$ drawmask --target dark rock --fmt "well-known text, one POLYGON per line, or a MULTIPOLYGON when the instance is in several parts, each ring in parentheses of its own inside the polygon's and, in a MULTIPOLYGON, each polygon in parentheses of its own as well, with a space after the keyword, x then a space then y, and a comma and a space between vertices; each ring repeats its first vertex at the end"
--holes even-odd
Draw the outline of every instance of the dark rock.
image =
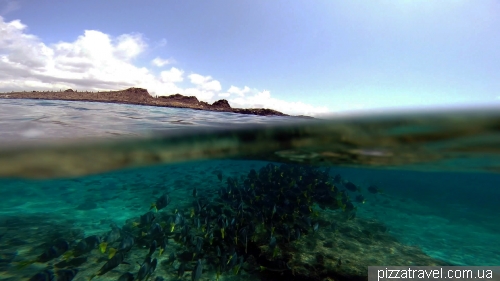
POLYGON ((188 103, 199 103, 199 100, 194 96, 185 96, 178 94, 173 94, 175 95, 163 96, 159 98, 170 100, 180 101, 188 103))
POLYGON ((9 93, 9 95, 0 96, 0 98, 19 99, 34 99, 57 100, 64 100, 113 103, 144 105, 180 108, 189 108, 199 110, 219 111, 266 116, 276 115, 279 116, 289 116, 280 112, 270 109, 261 108, 251 109, 231 108, 227 100, 223 99, 217 101, 212 104, 203 101, 199 101, 195 96, 185 96, 178 94, 167 96, 161 96, 157 98, 150 95, 147 89, 132 87, 124 90, 114 91, 108 91, 90 92, 86 91, 82 93, 69 89, 59 92, 51 92, 47 91, 42 93, 24 92, 9 93))
POLYGON ((213 103, 212 106, 215 107, 220 108, 231 109, 231 107, 228 102, 228 101, 224 99, 220 99, 222 100, 219 100, 213 103))

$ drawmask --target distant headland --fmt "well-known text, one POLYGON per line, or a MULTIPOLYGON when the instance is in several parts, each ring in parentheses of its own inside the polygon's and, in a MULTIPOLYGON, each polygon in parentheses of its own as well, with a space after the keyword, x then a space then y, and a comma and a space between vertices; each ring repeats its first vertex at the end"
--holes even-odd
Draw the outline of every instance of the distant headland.
MULTIPOLYGON (((257 115, 264 116, 290 116, 281 112, 275 110, 262 108, 251 108, 247 109, 239 108, 232 108, 229 104, 227 100, 223 99, 217 101, 212 104, 206 102, 200 101, 194 96, 185 96, 178 94, 167 96, 151 96, 146 89, 133 87, 124 90, 114 91, 77 91, 70 89, 55 92, 51 91, 40 91, 0 93, 0 98, 9 99, 32 99, 55 100, 76 101, 99 102, 127 104, 155 106, 164 107, 187 108, 199 110, 203 110, 257 115)), ((296 117, 313 118, 306 116, 298 116, 296 117)))

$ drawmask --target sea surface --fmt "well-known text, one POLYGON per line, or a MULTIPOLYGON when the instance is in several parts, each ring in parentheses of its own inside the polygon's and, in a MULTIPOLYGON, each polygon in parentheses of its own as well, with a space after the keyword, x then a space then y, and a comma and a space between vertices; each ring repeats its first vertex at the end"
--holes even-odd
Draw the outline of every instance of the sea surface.
POLYGON ((500 266, 500 115, 498 109, 344 116, 327 120, 312 120, 293 117, 270 117, 169 108, 82 102, 0 99, 0 280, 49 280, 54 275, 59 280, 117 280, 127 272, 137 280, 366 280, 368 266, 468 265, 473 266, 500 266))

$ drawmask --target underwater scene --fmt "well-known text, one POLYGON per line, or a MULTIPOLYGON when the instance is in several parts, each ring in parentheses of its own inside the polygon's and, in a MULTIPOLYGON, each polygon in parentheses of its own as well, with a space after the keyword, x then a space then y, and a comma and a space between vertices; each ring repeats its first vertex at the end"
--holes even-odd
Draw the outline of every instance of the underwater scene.
POLYGON ((190 110, 71 102, 49 102, 24 100, 3 105, 13 111, 3 116, 0 127, 0 280, 367 280, 368 265, 399 266, 450 265, 491 266, 500 265, 500 119, 497 111, 431 112, 416 114, 401 114, 344 116, 327 120, 305 120, 294 118, 239 117, 231 113, 211 113, 210 121, 203 117, 204 112, 190 110), (94 117, 95 123, 72 123, 72 117, 94 117), (114 119, 96 119, 100 111, 113 111, 114 119), (28 103, 37 110, 15 114, 17 106, 24 107, 28 103), (89 133, 77 135, 82 129, 89 133))

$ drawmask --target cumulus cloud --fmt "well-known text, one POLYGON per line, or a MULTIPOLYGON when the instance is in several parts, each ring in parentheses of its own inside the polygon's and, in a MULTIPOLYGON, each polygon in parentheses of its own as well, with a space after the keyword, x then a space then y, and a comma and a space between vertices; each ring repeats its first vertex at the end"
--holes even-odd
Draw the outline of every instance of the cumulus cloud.
MULTIPOLYGON (((125 34, 115 37, 97 30, 86 30, 72 42, 63 42, 47 45, 38 37, 27 33, 27 26, 17 19, 6 23, 0 15, 0 91, 4 92, 22 90, 56 90, 69 88, 85 90, 113 90, 131 87, 139 87, 146 88, 152 95, 168 95, 177 93, 195 96, 200 100, 211 103, 220 98, 227 98, 232 107, 250 108, 255 107, 271 108, 289 114, 297 114, 314 115, 328 110, 322 107, 314 107, 301 102, 288 102, 271 97, 270 91, 261 91, 247 87, 239 88, 232 85, 227 91, 223 92, 221 83, 210 76, 206 76, 192 72, 187 77, 192 86, 187 88, 181 88, 176 84, 184 81, 184 70, 172 67, 168 70, 164 70, 157 73, 145 67, 138 67, 133 63, 149 48, 142 35, 137 33, 125 34)), ((155 66, 162 67, 173 62, 173 59, 164 59, 157 57, 150 62, 155 66)))
POLYGON ((205 76, 198 74, 192 74, 188 75, 189 80, 195 87, 188 88, 184 90, 185 94, 195 96, 200 100, 211 102, 215 101, 214 98, 218 92, 222 89, 221 85, 219 81, 215 80, 210 76, 205 76))
POLYGON ((314 106, 301 102, 291 102, 273 98, 269 90, 260 91, 256 89, 250 89, 249 87, 239 88, 235 86, 231 86, 226 93, 219 94, 219 96, 226 98, 233 107, 252 108, 269 108, 293 115, 303 115, 314 116, 329 113, 329 109, 326 107, 319 106, 314 106))
POLYGON ((152 64, 158 67, 162 67, 169 64, 171 64, 175 61, 172 59, 162 59, 159 57, 157 57, 151 61, 152 64))
POLYGON ((184 71, 178 69, 174 67, 171 68, 171 69, 167 71, 163 71, 160 73, 161 79, 163 82, 168 83, 172 83, 181 82, 183 81, 183 77, 184 71))

